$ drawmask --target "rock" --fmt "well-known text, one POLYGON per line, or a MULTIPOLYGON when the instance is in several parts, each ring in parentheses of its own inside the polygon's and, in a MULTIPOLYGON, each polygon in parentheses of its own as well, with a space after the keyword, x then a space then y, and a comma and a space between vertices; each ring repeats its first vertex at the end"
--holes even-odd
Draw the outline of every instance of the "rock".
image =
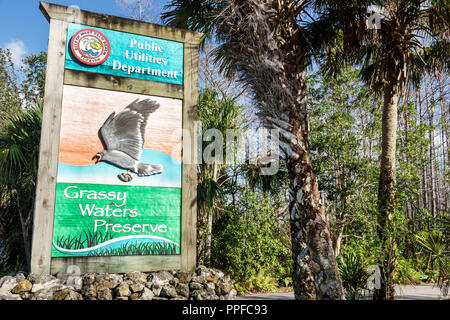
POLYGON ((97 288, 97 299, 100 300, 113 300, 112 294, 110 289, 106 287, 99 288, 97 288))
POLYGON ((203 289, 203 285, 200 283, 195 282, 191 282, 189 285, 190 290, 201 290, 203 289))
POLYGON ((17 294, 21 293, 28 292, 32 289, 33 285, 30 281, 26 280, 23 280, 19 282, 11 291, 13 294, 17 294))
POLYGON ((140 283, 134 283, 129 286, 129 287, 132 293, 140 292, 144 290, 145 287, 144 284, 140 283))
POLYGON ((41 290, 37 292, 32 294, 36 301, 37 300, 49 300, 52 296, 54 292, 53 290, 41 290))
POLYGON ((202 290, 194 290, 190 292, 190 298, 192 298, 194 300, 204 300, 204 298, 202 290))
POLYGON ((148 289, 149 288, 144 287, 143 291, 140 296, 139 300, 152 300, 154 297, 155 296, 152 290, 148 289))
POLYGON ((118 285, 122 282, 123 282, 123 275, 117 274, 109 274, 109 281, 113 283, 115 288, 118 285))
POLYGON ((189 285, 186 283, 180 283, 176 285, 176 290, 179 296, 180 295, 185 297, 189 297, 189 285))
POLYGON ((24 271, 19 271, 15 272, 11 272, 8 276, 10 276, 14 277, 20 281, 25 280, 28 275, 28 273, 24 271))
POLYGON ((216 294, 215 290, 210 288, 208 289, 207 289, 205 293, 203 295, 205 298, 205 300, 219 300, 219 296, 217 295, 216 294))
POLYGON ((83 298, 80 293, 77 292, 73 290, 67 288, 56 292, 55 292, 51 298, 51 300, 82 300, 83 298))
POLYGON ((176 289, 172 286, 171 285, 167 285, 162 288, 159 296, 161 297, 170 298, 168 299, 174 298, 178 296, 176 289))
POLYGON ((95 274, 89 273, 85 274, 82 277, 83 286, 93 285, 96 280, 95 274))
POLYGON ((81 290, 82 295, 89 300, 95 300, 97 297, 97 287, 93 284, 89 284, 87 285, 83 284, 83 286, 81 290))
POLYGON ((206 267, 202 265, 200 266, 198 266, 196 270, 195 269, 195 273, 198 275, 196 276, 207 276, 205 275, 209 274, 209 269, 206 267))
POLYGON ((61 282, 59 283, 63 283, 67 281, 71 275, 61 272, 57 272, 54 276, 56 278, 61 282))
POLYGON ((220 282, 216 285, 215 290, 216 294, 220 296, 223 295, 227 295, 233 288, 231 283, 229 282, 220 282))
POLYGON ((229 292, 230 293, 224 296, 225 298, 225 300, 233 300, 235 299, 237 295, 237 291, 234 289, 233 289, 229 292))
POLYGON ((189 283, 191 280, 193 276, 193 274, 192 272, 182 271, 178 271, 176 274, 176 276, 178 279, 180 283, 189 283))
POLYGON ((206 290, 210 289, 214 290, 215 288, 215 284, 211 282, 209 282, 203 285, 206 290))
POLYGON ((71 289, 77 291, 81 290, 83 285, 83 279, 79 276, 68 276, 66 284, 69 289, 71 289))
POLYGON ((10 292, 18 283, 19 282, 15 277, 11 276, 7 276, 0 278, 0 293, 10 292))
POLYGON ((191 282, 194 282, 204 284, 207 282, 205 276, 201 275, 203 276, 193 276, 191 280, 191 282))
POLYGON ((136 293, 132 293, 129 297, 130 300, 140 300, 141 294, 137 292, 136 293))
POLYGON ((161 297, 155 297, 151 300, 169 300, 167 298, 161 297))
POLYGON ((129 272, 125 274, 124 280, 130 280, 134 283, 145 284, 147 281, 147 276, 145 273, 139 272, 129 272))
POLYGON ((109 277, 105 277, 105 278, 100 279, 97 281, 96 282, 97 286, 97 290, 98 288, 102 289, 105 288, 112 289, 116 287, 116 284, 112 281, 111 281, 109 277))
POLYGON ((41 290, 45 290, 47 291, 52 289, 52 288, 61 285, 60 280, 55 277, 51 275, 38 275, 32 274, 27 277, 27 278, 33 285, 31 291, 33 293, 35 293, 41 290))
POLYGON ((129 300, 128 297, 124 297, 116 296, 115 300, 129 300))
POLYGON ((154 285, 156 284, 162 287, 163 286, 169 284, 171 280, 173 280, 174 277, 173 276, 170 272, 166 271, 158 271, 160 272, 153 273, 153 277, 151 281, 152 281, 154 285))
POLYGON ((9 292, 5 291, 6 292, 0 292, 0 300, 22 300, 22 297, 21 299, 20 295, 13 294, 9 292))
POLYGON ((206 281, 211 282, 215 284, 218 283, 219 279, 220 278, 216 275, 208 275, 206 276, 205 277, 206 281))
POLYGON ((179 279, 175 277, 173 279, 169 281, 169 284, 175 287, 179 282, 179 279))
POLYGON ((19 282, 25 280, 26 278, 26 273, 22 271, 18 271, 20 272, 16 272, 13 277, 19 282))
POLYGON ((155 296, 159 296, 162 288, 163 287, 158 284, 155 284, 155 282, 152 286, 152 292, 153 292, 155 296))
POLYGON ((18 295, 23 299, 21 300, 37 300, 34 298, 34 294, 33 294, 29 292, 23 292, 18 295))
POLYGON ((132 294, 131 293, 129 289, 129 285, 127 283, 123 282, 122 282, 115 288, 115 292, 117 296, 122 297, 128 297, 132 294))

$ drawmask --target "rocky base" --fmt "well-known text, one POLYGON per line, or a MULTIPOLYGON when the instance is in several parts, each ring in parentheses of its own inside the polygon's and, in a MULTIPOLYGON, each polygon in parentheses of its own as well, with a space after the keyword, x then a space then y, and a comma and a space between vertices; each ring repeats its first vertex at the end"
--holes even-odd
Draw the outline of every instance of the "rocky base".
POLYGON ((0 300, 170 300, 231 300, 236 298, 236 292, 229 276, 218 270, 200 266, 194 272, 178 271, 161 271, 149 273, 133 272, 121 274, 89 273, 75 276, 59 273, 54 276, 50 275, 42 276, 32 274, 28 275, 22 272, 0 278, 0 300))

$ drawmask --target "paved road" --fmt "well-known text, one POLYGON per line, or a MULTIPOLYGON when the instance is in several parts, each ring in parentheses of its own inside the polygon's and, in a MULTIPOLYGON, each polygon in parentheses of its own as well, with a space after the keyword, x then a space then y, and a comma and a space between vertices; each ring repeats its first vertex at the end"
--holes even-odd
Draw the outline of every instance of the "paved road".
MULTIPOLYGON (((396 300, 436 300, 443 296, 442 295, 439 288, 432 284, 424 284, 413 286, 409 285, 401 286, 396 286, 396 300)), ((258 294, 242 296, 239 296, 235 299, 240 300, 293 300, 295 295, 291 292, 289 293, 258 294)))

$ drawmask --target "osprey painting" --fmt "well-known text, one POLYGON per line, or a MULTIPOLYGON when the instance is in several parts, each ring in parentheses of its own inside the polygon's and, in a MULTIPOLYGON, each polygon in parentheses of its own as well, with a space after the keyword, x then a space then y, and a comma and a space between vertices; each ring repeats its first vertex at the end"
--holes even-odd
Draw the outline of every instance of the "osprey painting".
POLYGON ((147 176, 157 174, 163 172, 163 167, 158 164, 148 164, 139 162, 143 151, 145 135, 145 131, 149 115, 159 108, 159 104, 149 99, 141 100, 137 99, 116 115, 114 112, 108 117, 100 129, 99 132, 106 149, 98 152, 92 159, 96 159, 96 164, 101 161, 105 161, 129 171, 118 176, 122 181, 127 182, 132 180, 131 172, 135 173, 139 176, 147 176))

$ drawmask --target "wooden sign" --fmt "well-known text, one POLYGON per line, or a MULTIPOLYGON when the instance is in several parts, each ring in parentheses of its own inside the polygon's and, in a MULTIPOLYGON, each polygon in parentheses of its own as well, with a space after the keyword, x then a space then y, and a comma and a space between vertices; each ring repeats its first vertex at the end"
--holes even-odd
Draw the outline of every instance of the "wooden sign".
POLYGON ((194 154, 195 142, 191 141, 196 117, 198 49, 202 34, 106 15, 83 11, 73 13, 68 7, 41 2, 40 7, 50 24, 49 46, 33 232, 31 269, 32 273, 43 274, 66 272, 69 267, 76 266, 80 272, 119 272, 176 269, 193 270, 196 262, 196 169, 192 160, 184 161, 183 156, 194 154))

